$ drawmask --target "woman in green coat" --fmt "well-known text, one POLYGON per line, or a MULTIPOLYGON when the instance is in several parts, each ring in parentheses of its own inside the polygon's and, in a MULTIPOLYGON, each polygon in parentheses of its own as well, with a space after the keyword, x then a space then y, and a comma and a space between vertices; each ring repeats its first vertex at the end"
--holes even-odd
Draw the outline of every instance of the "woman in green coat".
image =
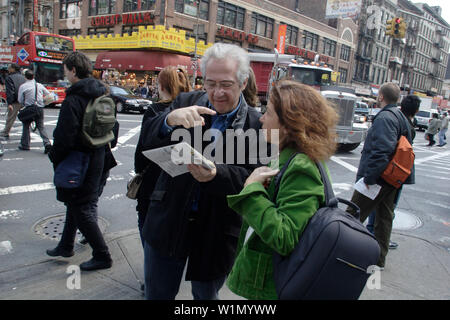
POLYGON ((273 161, 270 167, 259 167, 247 179, 243 189, 239 194, 228 196, 228 206, 244 217, 239 241, 237 258, 226 283, 232 292, 249 299, 277 299, 273 276, 272 255, 274 251, 282 255, 289 255, 296 245, 301 234, 312 216, 325 201, 323 184, 315 161, 326 161, 334 152, 336 147, 335 136, 335 127, 337 120, 337 114, 319 92, 312 88, 293 81, 281 80, 272 88, 266 114, 259 120, 263 123, 262 128, 267 130, 266 137, 269 142, 279 145, 279 161, 273 161), (275 186, 272 178, 275 176, 294 152, 301 152, 292 160, 281 181, 277 198, 273 199, 275 186), (271 141, 273 130, 277 131, 280 141, 271 141))

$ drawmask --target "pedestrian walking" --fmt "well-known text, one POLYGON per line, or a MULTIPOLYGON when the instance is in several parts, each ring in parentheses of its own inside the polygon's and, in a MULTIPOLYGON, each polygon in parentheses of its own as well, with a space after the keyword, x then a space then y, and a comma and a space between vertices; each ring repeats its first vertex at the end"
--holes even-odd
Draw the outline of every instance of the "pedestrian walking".
POLYGON ((232 270, 227 280, 227 284, 231 291, 248 299, 277 299, 273 271, 272 257, 274 251, 287 257, 294 249, 309 220, 325 201, 324 187, 316 161, 326 161, 334 153, 336 146, 334 128, 337 122, 337 115, 335 111, 319 93, 311 87, 289 80, 281 80, 274 85, 271 91, 266 113, 261 118, 262 128, 267 130, 267 138, 271 143, 271 130, 279 130, 279 161, 271 163, 271 167, 259 167, 247 178, 243 189, 237 194, 228 196, 228 205, 236 212, 242 216, 244 222, 240 234, 237 257, 232 270), (283 176, 276 199, 274 199, 275 183, 273 178, 293 155, 295 155, 283 176))
MULTIPOLYGON (((400 89, 395 83, 386 83, 380 87, 377 102, 381 109, 374 119, 366 137, 357 173, 357 181, 362 178, 367 189, 373 188, 377 184, 382 186, 376 198, 372 200, 364 195, 355 190, 351 201, 360 208, 360 221, 364 222, 372 211, 376 211, 374 234, 380 246, 381 251, 379 260, 377 264, 380 268, 384 268, 385 264, 386 256, 388 252, 394 214, 394 203, 398 190, 393 186, 384 181, 381 176, 395 152, 398 141, 402 135, 407 135, 408 125, 407 121, 396 105, 400 95, 400 89)), ((353 208, 348 207, 347 211, 354 215, 356 214, 353 208)), ((407 136, 410 143, 413 141, 407 136)))
POLYGON ((439 137, 439 147, 442 147, 447 144, 446 141, 446 133, 448 130, 449 120, 447 112, 444 112, 441 121, 441 126, 438 137, 439 137))
MULTIPOLYGON (((172 66, 167 66, 158 75, 158 89, 160 100, 152 105, 145 113, 142 120, 141 128, 145 127, 148 119, 152 118, 161 112, 165 111, 179 94, 181 92, 190 92, 191 88, 187 72, 183 69, 172 66)), ((144 240, 142 236, 142 231, 147 213, 151 195, 155 186, 157 180, 161 172, 161 168, 142 154, 143 149, 143 131, 141 131, 135 153, 134 163, 135 169, 135 173, 142 174, 142 181, 137 194, 137 205, 136 209, 138 214, 138 226, 141 237, 141 241, 144 248, 144 240)))
POLYGON ((91 77, 92 69, 90 60, 83 54, 79 52, 72 52, 63 61, 65 74, 71 85, 66 91, 66 97, 62 104, 57 124, 53 134, 55 143, 49 153, 49 157, 55 168, 73 151, 80 151, 89 155, 89 163, 86 175, 81 186, 73 189, 61 188, 56 188, 57 200, 63 202, 67 208, 65 223, 61 239, 55 248, 47 251, 48 256, 57 256, 68 257, 72 256, 77 228, 83 233, 92 249, 92 259, 80 264, 80 270, 93 270, 109 268, 112 266, 112 260, 107 246, 98 225, 96 218, 97 204, 102 177, 110 169, 105 166, 106 151, 104 146, 93 149, 85 146, 82 140, 81 135, 84 114, 89 101, 105 94, 106 88, 101 82, 91 77))
MULTIPOLYGON (((28 69, 25 72, 26 82, 20 86, 18 94, 18 102, 26 108, 33 105, 37 105, 39 108, 39 116, 35 121, 37 130, 38 130, 44 146, 44 153, 47 154, 51 148, 51 143, 48 137, 44 124, 44 95, 49 95, 50 93, 42 84, 38 83, 34 80, 34 74, 32 70, 28 69)), ((21 150, 30 150, 30 128, 31 122, 22 122, 23 128, 21 140, 18 148, 21 150)))
MULTIPOLYGON (((419 97, 415 95, 408 95, 402 100, 401 105, 401 111, 405 116, 409 124, 409 128, 412 140, 412 142, 414 141, 416 134, 414 123, 414 119, 419 110, 421 101, 419 97)), ((374 211, 370 214, 366 228, 372 233, 374 233, 374 227, 375 223, 376 211, 374 211)), ((394 211, 397 206, 399 201, 403 186, 398 189, 396 197, 394 201, 394 211)), ((413 166, 412 172, 410 177, 405 184, 415 184, 415 169, 413 166)), ((398 248, 398 243, 390 240, 389 243, 389 248, 390 250, 398 248)), ((394 213, 394 220, 395 218, 395 211, 394 213)))
MULTIPOLYGON (((234 261, 241 222, 240 216, 227 207, 226 195, 238 193, 250 173, 258 164, 251 164, 249 157, 250 146, 247 142, 241 151, 235 146, 223 146, 223 150, 234 147, 234 162, 216 163, 214 168, 210 170, 194 164, 188 166, 189 172, 172 178, 165 172, 160 173, 151 197, 148 212, 143 228, 144 250, 145 293, 147 299, 174 299, 177 294, 186 263, 186 280, 191 282, 193 299, 218 299, 218 292, 223 285, 234 261), (237 153, 244 156, 242 161, 237 161, 237 153)), ((242 94, 247 82, 249 66, 249 60, 247 52, 236 45, 216 43, 206 51, 202 59, 202 71, 205 81, 205 91, 182 93, 174 100, 169 109, 148 120, 142 130, 143 148, 148 149, 173 144, 172 133, 186 132, 195 139, 195 131, 200 129, 202 134, 210 129, 223 134, 226 129, 241 130, 255 129, 258 134, 260 113, 248 106, 242 94)), ((209 147, 211 141, 203 142, 203 148, 209 147)), ((216 142, 222 138, 218 134, 216 142)))
POLYGON ((0 132, 0 137, 9 138, 9 133, 16 119, 18 113, 22 106, 18 101, 18 94, 20 86, 26 81, 25 77, 20 73, 20 65, 12 63, 8 68, 9 75, 6 78, 5 82, 6 92, 8 107, 8 113, 6 123, 4 128, 2 132, 0 132))
POLYGON ((434 113, 433 112, 431 121, 429 123, 427 131, 426 130, 425 134, 429 143, 427 146, 433 146, 436 142, 434 139, 435 133, 436 135, 439 131, 441 124, 441 120, 439 119, 439 115, 436 113, 434 113))

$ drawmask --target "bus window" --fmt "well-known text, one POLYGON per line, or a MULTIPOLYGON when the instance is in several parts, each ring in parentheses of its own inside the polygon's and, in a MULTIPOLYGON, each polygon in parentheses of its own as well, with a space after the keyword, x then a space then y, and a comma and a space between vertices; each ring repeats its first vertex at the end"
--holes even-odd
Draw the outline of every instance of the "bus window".
POLYGON ((63 39, 58 37, 46 35, 36 35, 35 39, 36 47, 36 48, 46 50, 58 51, 63 52, 69 52, 73 51, 73 43, 69 40, 63 39))
POLYGON ((36 81, 45 85, 57 86, 59 80, 64 78, 64 73, 63 64, 54 64, 50 63, 34 62, 34 69, 36 81))
POLYGON ((22 45, 28 45, 30 42, 30 37, 29 33, 24 34, 18 41, 17 44, 22 45))

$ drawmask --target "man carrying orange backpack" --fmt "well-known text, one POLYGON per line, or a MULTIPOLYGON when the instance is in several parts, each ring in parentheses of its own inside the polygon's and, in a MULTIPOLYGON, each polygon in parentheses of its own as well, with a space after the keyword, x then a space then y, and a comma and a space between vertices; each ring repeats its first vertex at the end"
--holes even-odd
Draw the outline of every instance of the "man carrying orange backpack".
MULTIPOLYGON (((405 180, 399 175, 396 181, 401 180, 401 182, 394 185, 385 180, 392 180, 386 177, 385 170, 393 165, 391 161, 396 153, 399 140, 403 136, 407 136, 407 143, 412 144, 411 135, 406 117, 401 113, 396 104, 400 96, 400 89, 395 83, 387 83, 380 87, 377 103, 382 109, 374 119, 365 141, 357 174, 357 181, 362 178, 366 189, 370 190, 378 185, 382 186, 377 195, 373 200, 355 190, 351 201, 357 205, 361 210, 360 217, 361 222, 364 222, 371 212, 375 210, 377 223, 375 227, 374 233, 381 249, 380 257, 377 265, 384 269, 386 256, 388 252, 394 214, 394 203, 398 190, 399 185, 410 182, 408 180, 413 178, 412 170, 413 170, 410 159, 414 157, 413 153, 408 158, 409 160, 407 165, 411 167, 406 169, 410 171, 405 180)), ((353 207, 348 207, 347 211, 355 215, 353 207)), ((390 176, 399 174, 396 170, 390 176)))

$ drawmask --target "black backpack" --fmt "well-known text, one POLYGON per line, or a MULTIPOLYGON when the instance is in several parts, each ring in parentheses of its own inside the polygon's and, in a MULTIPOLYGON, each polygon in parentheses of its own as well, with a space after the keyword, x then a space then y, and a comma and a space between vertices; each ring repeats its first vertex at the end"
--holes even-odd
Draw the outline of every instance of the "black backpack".
MULTIPOLYGON (((380 254, 380 250, 377 240, 362 224, 359 220, 359 209, 356 205, 349 201, 335 197, 328 175, 321 163, 317 163, 325 189, 325 205, 319 208, 310 220, 300 237, 299 242, 289 256, 282 256, 275 252, 273 256, 274 278, 278 298, 284 300, 337 300, 358 299, 370 275, 369 268, 377 263, 380 254), (357 218, 338 207, 339 201, 354 208, 357 213, 357 218)), ((294 153, 275 178, 275 190, 274 201, 275 203, 281 179, 289 164, 298 153, 294 153)))

